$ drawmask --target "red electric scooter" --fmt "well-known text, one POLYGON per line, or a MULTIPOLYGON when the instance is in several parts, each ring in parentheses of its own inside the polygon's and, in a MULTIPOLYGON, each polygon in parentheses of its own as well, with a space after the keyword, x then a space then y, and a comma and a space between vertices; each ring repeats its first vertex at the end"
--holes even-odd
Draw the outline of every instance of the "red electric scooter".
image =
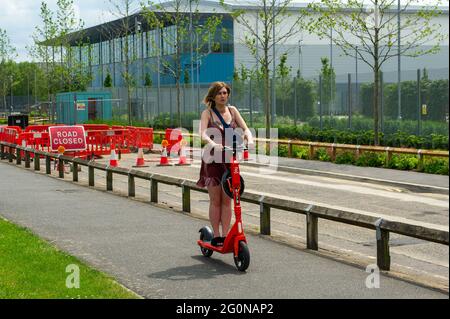
POLYGON ((241 213, 240 198, 244 190, 244 182, 240 174, 239 164, 237 160, 237 150, 242 150, 245 148, 233 148, 224 146, 225 153, 232 153, 230 167, 230 169, 226 171, 222 177, 222 187, 224 191, 229 197, 233 199, 234 204, 235 222, 226 237, 222 246, 214 246, 210 244, 214 236, 211 227, 205 226, 199 230, 200 234, 200 238, 197 242, 200 247, 202 254, 206 257, 210 257, 214 251, 224 254, 233 252, 235 265, 239 271, 244 271, 248 268, 250 261, 250 255, 243 229, 241 213))

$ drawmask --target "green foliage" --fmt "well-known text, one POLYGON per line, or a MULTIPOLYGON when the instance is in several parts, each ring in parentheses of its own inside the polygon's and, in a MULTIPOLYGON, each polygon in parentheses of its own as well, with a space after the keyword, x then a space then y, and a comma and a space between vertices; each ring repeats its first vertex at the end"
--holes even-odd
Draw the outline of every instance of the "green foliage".
POLYGON ((112 87, 112 78, 110 73, 108 72, 105 78, 104 83, 103 82, 104 87, 112 87))
POLYGON ((335 100, 336 84, 336 76, 333 67, 331 67, 328 58, 321 58, 322 67, 321 71, 322 81, 322 110, 323 114, 330 114, 331 103, 335 100))
POLYGON ((448 159, 436 158, 432 158, 430 159, 425 159, 424 162, 423 167, 423 171, 426 173, 434 174, 449 175, 449 163, 448 159))
MULTIPOLYGON (((449 80, 430 80, 425 76, 421 81, 421 104, 427 104, 427 115, 422 115, 422 120, 427 121, 444 121, 448 112, 449 90, 449 80)), ((417 81, 405 81, 401 83, 401 110, 403 120, 417 120, 418 115, 417 104, 417 81)), ((384 116, 388 119, 395 119, 398 115, 398 88, 397 83, 392 83, 383 85, 384 97, 384 116)), ((373 84, 365 84, 360 85, 360 99, 362 107, 362 115, 369 117, 373 116, 373 107, 372 103, 373 97, 373 84)), ((417 130, 417 122, 416 123, 413 130, 417 130)))
POLYGON ((418 166, 419 161, 417 157, 418 156, 403 154, 393 154, 390 161, 389 160, 388 166, 389 168, 405 170, 412 170, 417 168, 418 166))
POLYGON ((309 152, 307 148, 303 147, 298 147, 294 146, 293 149, 293 155, 295 158, 304 159, 309 159, 309 152))
POLYGON ((338 164, 354 164, 355 162, 355 155, 353 152, 345 151, 341 153, 336 154, 335 163, 338 164))
POLYGON ((380 167, 384 166, 385 160, 385 155, 380 153, 372 152, 363 152, 355 162, 356 165, 359 166, 380 167))
POLYGON ((278 145, 278 156, 281 157, 288 157, 288 146, 286 145, 278 145))
POLYGON ((326 149, 324 148, 320 148, 316 150, 314 154, 314 159, 321 160, 319 161, 324 161, 328 162, 331 161, 331 158, 328 153, 326 149))
POLYGON ((151 87, 153 84, 153 82, 149 73, 146 73, 145 75, 144 86, 147 87, 151 87))

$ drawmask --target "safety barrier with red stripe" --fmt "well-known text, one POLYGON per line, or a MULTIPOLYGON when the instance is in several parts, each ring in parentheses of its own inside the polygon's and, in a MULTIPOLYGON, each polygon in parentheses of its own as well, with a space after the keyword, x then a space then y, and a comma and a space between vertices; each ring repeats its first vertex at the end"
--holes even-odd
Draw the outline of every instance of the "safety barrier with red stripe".
MULTIPOLYGON (((78 157, 89 157, 107 155, 111 153, 112 146, 117 151, 123 153, 129 153, 131 148, 136 149, 140 147, 151 150, 153 147, 153 128, 145 128, 116 126, 110 127, 105 124, 82 124, 85 129, 87 149, 83 151, 72 152, 68 154, 78 157)), ((51 152, 48 130, 49 127, 58 125, 47 124, 45 125, 30 125, 23 132, 20 127, 12 126, 0 126, 0 141, 18 145, 23 145, 47 152, 51 152)))

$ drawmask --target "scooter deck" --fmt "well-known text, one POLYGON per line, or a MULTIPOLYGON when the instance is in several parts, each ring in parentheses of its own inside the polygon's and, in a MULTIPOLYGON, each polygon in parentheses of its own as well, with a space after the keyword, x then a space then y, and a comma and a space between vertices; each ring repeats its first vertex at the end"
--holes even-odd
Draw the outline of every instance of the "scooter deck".
POLYGON ((214 246, 209 243, 210 242, 206 242, 199 240, 197 242, 199 246, 200 246, 207 249, 224 254, 227 253, 232 253, 233 251, 233 245, 228 245, 228 247, 224 246, 226 245, 220 246, 214 246))

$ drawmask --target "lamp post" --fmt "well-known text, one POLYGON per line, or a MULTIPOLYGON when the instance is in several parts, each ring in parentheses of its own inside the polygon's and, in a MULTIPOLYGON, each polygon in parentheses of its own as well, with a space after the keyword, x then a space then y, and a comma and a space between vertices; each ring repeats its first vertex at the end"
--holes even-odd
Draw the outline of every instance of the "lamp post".
POLYGON ((400 4, 400 0, 398 0, 397 16, 398 32, 398 80, 397 84, 398 102, 398 119, 400 120, 402 119, 401 110, 401 49, 400 28, 400 12, 401 8, 400 4))
POLYGON ((10 114, 12 113, 14 109, 13 106, 13 76, 11 75, 9 76, 10 80, 10 114))

